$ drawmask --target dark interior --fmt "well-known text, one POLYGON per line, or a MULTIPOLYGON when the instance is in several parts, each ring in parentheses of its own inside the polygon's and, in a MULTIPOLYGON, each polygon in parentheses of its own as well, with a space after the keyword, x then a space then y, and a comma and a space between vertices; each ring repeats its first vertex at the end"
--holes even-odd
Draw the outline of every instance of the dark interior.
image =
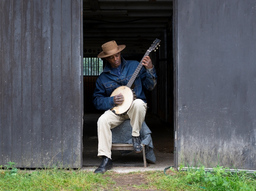
MULTIPOLYGON (((118 44, 125 44, 126 48, 122 53, 123 57, 127 60, 131 59, 140 61, 152 42, 158 37, 161 41, 161 46, 157 51, 150 54, 157 71, 158 79, 158 83, 155 89, 151 92, 146 92, 148 103, 148 110, 146 118, 146 122, 151 130, 155 151, 160 155, 161 153, 169 156, 173 158, 174 146, 174 122, 173 113, 174 98, 173 91, 174 87, 173 74, 173 40, 173 25, 172 21, 173 11, 173 4, 172 0, 104 0, 83 0, 83 41, 84 57, 96 57, 101 50, 101 45, 110 40, 116 40, 118 44)), ((92 94, 94 89, 97 76, 84 76, 84 131, 83 135, 84 145, 84 166, 91 166, 98 165, 98 160, 96 156, 97 152, 97 127, 96 123, 99 116, 102 112, 95 109, 92 103, 92 94)))

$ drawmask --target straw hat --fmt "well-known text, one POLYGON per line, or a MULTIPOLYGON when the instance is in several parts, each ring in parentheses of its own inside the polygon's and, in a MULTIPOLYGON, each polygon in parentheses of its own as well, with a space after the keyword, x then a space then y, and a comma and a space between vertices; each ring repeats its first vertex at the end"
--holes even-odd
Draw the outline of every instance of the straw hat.
POLYGON ((105 58, 115 54, 122 51, 126 46, 127 45, 117 45, 116 41, 112 40, 112 41, 107 42, 102 45, 102 49, 103 51, 98 54, 98 58, 105 58))

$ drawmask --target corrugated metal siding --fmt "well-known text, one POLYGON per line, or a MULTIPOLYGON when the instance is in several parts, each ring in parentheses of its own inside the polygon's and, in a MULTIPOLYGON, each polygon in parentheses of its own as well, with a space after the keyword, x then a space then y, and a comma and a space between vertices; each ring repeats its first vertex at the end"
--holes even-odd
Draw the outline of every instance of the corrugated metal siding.
POLYGON ((77 168, 82 166, 82 140, 82 95, 83 97, 81 62, 81 8, 82 4, 81 0, 25 0, 21 1, 11 0, 0 0, 0 63, 1 61, 0 69, 1 73, 0 78, 0 154, 0 165, 6 164, 7 162, 12 161, 16 163, 18 167, 46 167, 54 165, 77 168))

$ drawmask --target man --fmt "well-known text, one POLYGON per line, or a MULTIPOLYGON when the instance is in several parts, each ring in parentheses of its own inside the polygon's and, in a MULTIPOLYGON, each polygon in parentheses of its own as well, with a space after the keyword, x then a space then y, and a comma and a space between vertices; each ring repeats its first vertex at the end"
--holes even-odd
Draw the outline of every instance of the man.
POLYGON ((109 41, 102 45, 102 52, 98 53, 98 58, 102 58, 106 59, 107 63, 102 73, 98 78, 96 82, 96 87, 93 96, 93 100, 95 107, 99 110, 104 110, 105 112, 100 117, 97 122, 98 130, 98 156, 102 158, 102 162, 99 167, 95 171, 95 173, 103 173, 112 168, 111 152, 112 142, 112 134, 111 130, 121 124, 124 120, 129 119, 132 127, 132 139, 135 152, 138 153, 142 151, 140 136, 140 130, 145 117, 147 108, 146 99, 143 89, 151 90, 155 87, 157 78, 155 69, 149 56, 144 57, 142 62, 143 66, 134 82, 133 90, 136 94, 136 98, 132 103, 128 111, 122 115, 117 115, 110 109, 123 103, 124 99, 124 95, 121 93, 117 95, 110 97, 111 93, 120 86, 125 86, 128 82, 140 62, 131 60, 127 61, 121 56, 121 51, 127 46, 123 45, 117 45, 116 41, 109 41))

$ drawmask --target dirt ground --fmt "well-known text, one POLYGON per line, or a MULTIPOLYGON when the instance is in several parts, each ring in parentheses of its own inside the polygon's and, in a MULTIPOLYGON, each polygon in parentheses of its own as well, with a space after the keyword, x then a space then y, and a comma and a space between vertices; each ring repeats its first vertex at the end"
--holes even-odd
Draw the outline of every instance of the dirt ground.
POLYGON ((130 174, 115 174, 111 176, 110 176, 112 180, 116 182, 117 183, 113 186, 113 190, 117 189, 118 188, 122 188, 123 191, 135 191, 146 190, 142 188, 140 188, 136 187, 142 185, 146 185, 148 184, 148 180, 146 178, 147 175, 148 174, 140 172, 142 173, 130 174))
MULTIPOLYGON (((113 173, 104 175, 104 176, 109 177, 114 181, 115 181, 115 185, 109 190, 119 190, 119 189, 123 191, 140 191, 144 190, 151 191, 155 191, 158 189, 154 188, 146 189, 145 187, 147 187, 151 187, 146 185, 150 184, 149 179, 148 181, 147 176, 149 176, 147 172, 137 172, 135 173, 131 173, 125 174, 121 173, 113 173), (143 185, 146 186, 144 187, 143 187, 143 185)), ((171 170, 167 169, 164 172, 163 170, 163 174, 173 176, 171 175, 175 175, 175 172, 171 170)))

